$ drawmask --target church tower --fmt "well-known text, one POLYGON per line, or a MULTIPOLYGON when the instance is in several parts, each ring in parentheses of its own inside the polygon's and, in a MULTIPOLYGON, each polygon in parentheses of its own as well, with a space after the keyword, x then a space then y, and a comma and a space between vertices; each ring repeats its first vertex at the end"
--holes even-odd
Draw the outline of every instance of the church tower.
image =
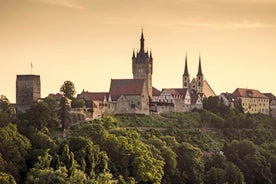
POLYGON ((185 66, 184 70, 183 79, 182 78, 183 82, 183 86, 182 84, 183 88, 189 88, 190 84, 190 76, 188 70, 187 58, 187 54, 186 52, 185 62, 185 66))
POLYGON ((203 93, 204 77, 203 73, 202 72, 201 61, 201 57, 199 54, 199 62, 198 71, 196 79, 196 83, 197 89, 196 88, 197 93, 203 93))
POLYGON ((145 79, 148 92, 149 96, 152 97, 152 72, 153 62, 152 53, 147 51, 146 52, 144 46, 145 38, 144 40, 143 29, 141 33, 140 44, 140 48, 139 52, 135 53, 135 51, 133 51, 132 60, 132 67, 133 79, 145 79))

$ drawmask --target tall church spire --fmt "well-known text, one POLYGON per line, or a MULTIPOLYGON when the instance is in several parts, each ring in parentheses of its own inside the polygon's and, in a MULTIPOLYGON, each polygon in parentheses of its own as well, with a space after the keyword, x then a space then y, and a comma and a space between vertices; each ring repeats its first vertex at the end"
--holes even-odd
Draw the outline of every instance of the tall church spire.
POLYGON ((140 43, 140 52, 143 51, 144 53, 144 40, 145 42, 143 32, 143 27, 142 29, 140 43))
POLYGON ((186 52, 185 60, 185 64, 184 73, 182 77, 182 80, 183 84, 182 82, 183 88, 189 88, 190 84, 190 76, 188 70, 187 58, 187 54, 186 52))
POLYGON ((188 70, 187 59, 187 54, 186 52, 185 61, 185 65, 184 72, 184 76, 189 76, 188 70))
POLYGON ((197 76, 202 76, 203 75, 202 71, 201 62, 201 56, 199 54, 199 64, 197 76))

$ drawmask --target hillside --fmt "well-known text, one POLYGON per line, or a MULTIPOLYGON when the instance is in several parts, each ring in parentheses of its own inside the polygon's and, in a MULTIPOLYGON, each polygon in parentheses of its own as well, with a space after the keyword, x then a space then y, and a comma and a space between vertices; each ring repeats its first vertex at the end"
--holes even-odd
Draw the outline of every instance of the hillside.
POLYGON ((54 135, 62 135, 61 129, 55 127, 55 119, 52 115, 48 116, 42 105, 19 116, 15 124, 1 124, 0 133, 0 183, 11 183, 15 181, 20 183, 121 183, 205 183, 276 183, 276 121, 268 116, 260 114, 252 115, 244 114, 231 110, 226 113, 215 113, 205 110, 182 113, 169 113, 158 115, 145 116, 131 115, 109 116, 72 126, 68 138, 59 138, 54 135))

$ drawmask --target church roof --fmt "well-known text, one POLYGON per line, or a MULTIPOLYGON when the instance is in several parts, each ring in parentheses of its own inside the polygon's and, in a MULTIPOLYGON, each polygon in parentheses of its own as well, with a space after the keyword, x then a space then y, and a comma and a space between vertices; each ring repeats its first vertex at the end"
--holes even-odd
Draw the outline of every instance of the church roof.
POLYGON ((237 88, 233 93, 232 95, 235 97, 240 97, 255 98, 268 98, 267 96, 263 95, 260 91, 253 89, 237 88))
POLYGON ((144 92, 143 91, 145 80, 143 79, 111 79, 110 89, 109 92, 111 96, 111 99, 116 101, 121 95, 127 95, 125 96, 134 95, 140 95, 144 92))

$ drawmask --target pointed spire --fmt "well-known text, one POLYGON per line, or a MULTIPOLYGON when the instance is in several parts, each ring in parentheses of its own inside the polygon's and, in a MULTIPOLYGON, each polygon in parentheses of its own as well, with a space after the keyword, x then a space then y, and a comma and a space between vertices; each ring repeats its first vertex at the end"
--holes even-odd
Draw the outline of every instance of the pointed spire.
POLYGON ((135 52, 133 48, 133 53, 132 58, 135 58, 135 52))
POLYGON ((201 55, 199 53, 199 64, 197 76, 202 76, 203 75, 202 71, 201 62, 201 55))
POLYGON ((185 76, 189 76, 188 70, 187 57, 187 53, 186 51, 185 62, 184 75, 185 76))
POLYGON ((141 36, 140 43, 140 51, 144 51, 144 39, 143 30, 143 26, 142 28, 141 36))

